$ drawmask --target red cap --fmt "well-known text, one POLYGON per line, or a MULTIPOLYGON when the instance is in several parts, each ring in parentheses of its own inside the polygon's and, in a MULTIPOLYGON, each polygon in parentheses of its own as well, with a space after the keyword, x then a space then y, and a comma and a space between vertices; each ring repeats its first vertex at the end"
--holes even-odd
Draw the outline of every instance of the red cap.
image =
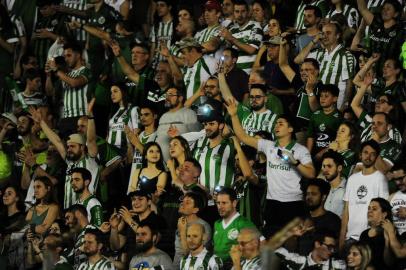
POLYGON ((221 12, 222 9, 220 3, 218 1, 214 0, 209 0, 205 3, 204 8, 206 10, 212 10, 214 9, 220 12, 221 12))

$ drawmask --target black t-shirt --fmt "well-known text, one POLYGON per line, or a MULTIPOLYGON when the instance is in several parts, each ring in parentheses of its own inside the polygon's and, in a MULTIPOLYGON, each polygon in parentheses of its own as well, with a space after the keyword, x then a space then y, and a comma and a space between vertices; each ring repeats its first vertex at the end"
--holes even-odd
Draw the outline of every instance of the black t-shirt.
POLYGON ((366 230, 362 232, 359 240, 360 242, 369 246, 371 250, 371 262, 375 269, 381 269, 379 270, 389 269, 386 265, 384 261, 384 253, 385 243, 384 232, 382 228, 380 228, 376 236, 371 238, 368 234, 369 229, 366 230))
POLYGON ((242 103, 244 94, 249 92, 248 87, 248 75, 242 70, 237 68, 233 68, 230 72, 226 74, 226 81, 229 87, 231 92, 236 100, 242 103))

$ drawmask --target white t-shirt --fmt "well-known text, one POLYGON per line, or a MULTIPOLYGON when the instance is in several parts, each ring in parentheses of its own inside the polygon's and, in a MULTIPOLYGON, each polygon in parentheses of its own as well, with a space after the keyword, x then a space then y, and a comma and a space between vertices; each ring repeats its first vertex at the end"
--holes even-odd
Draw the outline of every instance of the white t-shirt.
POLYGON ((406 193, 400 192, 402 191, 397 191, 393 196, 390 201, 391 207, 392 205, 393 222, 399 234, 400 235, 405 232, 406 232, 406 219, 402 219, 396 216, 397 212, 400 207, 406 207, 406 193))
POLYGON ((368 208, 371 199, 378 197, 388 199, 388 185, 385 177, 379 170, 369 175, 363 175, 362 171, 350 176, 347 183, 346 190, 343 200, 347 202, 349 207, 349 220, 348 222, 346 239, 353 238, 351 239, 359 240, 360 235, 368 226, 367 216, 368 208))
POLYGON ((278 143, 268 140, 260 139, 258 142, 258 151, 265 153, 267 160, 267 173, 266 171, 268 185, 267 192, 267 199, 285 202, 298 201, 302 200, 302 192, 300 188, 300 184, 301 176, 296 167, 281 159, 277 153, 279 149, 292 151, 294 158, 300 161, 301 164, 305 164, 312 163, 311 156, 307 148, 293 141, 284 148, 279 146, 278 143))

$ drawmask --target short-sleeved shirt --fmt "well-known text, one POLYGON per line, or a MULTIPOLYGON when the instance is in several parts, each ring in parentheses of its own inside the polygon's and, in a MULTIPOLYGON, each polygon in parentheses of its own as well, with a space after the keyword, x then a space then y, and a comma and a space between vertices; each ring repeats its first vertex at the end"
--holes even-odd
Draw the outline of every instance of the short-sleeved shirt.
POLYGON ((318 49, 310 53, 307 57, 316 59, 320 65, 320 77, 321 81, 325 84, 333 84, 337 85, 340 91, 339 97, 337 102, 337 106, 339 109, 342 105, 344 100, 344 95, 346 88, 346 81, 353 78, 356 62, 355 58, 342 44, 338 44, 330 53, 325 49, 318 49))
POLYGON ((163 251, 159 249, 155 249, 157 250, 153 253, 146 255, 142 253, 138 254, 133 257, 132 258, 129 265, 129 269, 132 270, 152 269, 157 270, 163 270, 161 269, 170 270, 174 270, 171 258, 163 251))
POLYGON ((325 114, 323 110, 318 110, 311 116, 308 128, 307 135, 308 138, 313 138, 314 142, 313 153, 317 153, 321 150, 328 147, 331 141, 335 139, 338 128, 342 121, 341 115, 339 111, 335 110, 329 114, 325 114))
MULTIPOLYGON (((229 29, 229 30, 233 37, 237 39, 238 41, 243 43, 249 45, 257 50, 260 46, 263 36, 261 25, 257 22, 253 21, 249 21, 241 27, 238 23, 234 23, 229 29)), ((232 47, 236 49, 240 52, 239 53, 237 61, 237 67, 249 74, 251 70, 257 54, 249 54, 235 46, 232 47)))
POLYGON ((79 200, 75 203, 85 206, 88 214, 88 219, 90 223, 91 224, 99 228, 103 221, 103 210, 101 204, 98 199, 93 195, 91 195, 82 201, 79 200))
POLYGON ((216 68, 216 63, 217 63, 216 59, 208 55, 204 55, 204 56, 200 58, 196 61, 192 67, 188 67, 185 72, 184 77, 184 82, 186 89, 186 98, 190 98, 200 87, 202 82, 206 81, 211 75, 215 74, 216 68))
POLYGON ((346 239, 353 239, 358 240, 361 234, 368 226, 367 214, 370 201, 374 198, 379 197, 386 199, 388 198, 388 184, 384 175, 379 171, 375 171, 374 173, 367 175, 363 175, 362 171, 350 176, 347 182, 346 191, 344 197, 344 201, 348 203, 349 218, 347 228, 346 239))
POLYGON ((225 262, 230 260, 229 252, 232 246, 237 244, 237 238, 241 230, 245 228, 255 228, 255 225, 246 218, 242 216, 237 212, 226 225, 223 220, 219 220, 215 222, 214 227, 214 232, 213 236, 214 242, 214 253, 219 257, 225 262))
POLYGON ((327 1, 323 0, 314 0, 312 1, 301 1, 297 9, 296 16, 295 24, 295 28, 298 30, 303 30, 305 29, 304 22, 304 10, 307 5, 310 5, 319 7, 322 12, 322 16, 323 18, 326 14, 327 10, 327 1))
POLYGON ((197 256, 193 256, 190 254, 182 258, 181 262, 180 263, 180 270, 198 269, 205 270, 217 270, 222 269, 222 260, 218 257, 210 252, 209 253, 205 247, 197 256))
POLYGON ((267 160, 267 181, 268 185, 267 196, 266 198, 270 200, 275 200, 283 202, 300 201, 302 200, 302 192, 300 188, 300 184, 301 176, 297 169, 286 161, 282 160, 278 155, 278 150, 285 150, 292 151, 294 158, 302 164, 307 164, 312 163, 311 156, 307 148, 293 141, 289 143, 286 147, 281 147, 278 142, 269 141, 269 140, 260 139, 258 142, 258 151, 265 153, 267 160))
POLYGON ((331 188, 329 193, 326 199, 324 206, 325 209, 334 213, 341 218, 344 208, 344 202, 343 200, 345 192, 347 180, 345 179, 341 179, 341 182, 339 186, 335 188, 331 188))
POLYGON ((87 79, 87 83, 82 86, 78 87, 73 87, 69 86, 66 82, 62 82, 63 92, 64 90, 63 99, 63 118, 76 117, 82 116, 87 114, 87 103, 88 83, 91 77, 90 75, 90 71, 87 67, 83 66, 67 73, 67 76, 71 78, 77 78, 82 76, 87 79))
POLYGON ((273 113, 271 110, 267 110, 261 113, 257 113, 251 110, 240 103, 239 102, 237 109, 237 114, 240 121, 245 131, 248 135, 253 136, 260 131, 265 131, 272 134, 277 118, 277 114, 273 113))
POLYGON ((400 144, 389 138, 383 142, 379 142, 380 150, 380 154, 381 158, 390 164, 392 166, 398 161, 400 160, 401 156, 401 150, 402 148, 400 144))

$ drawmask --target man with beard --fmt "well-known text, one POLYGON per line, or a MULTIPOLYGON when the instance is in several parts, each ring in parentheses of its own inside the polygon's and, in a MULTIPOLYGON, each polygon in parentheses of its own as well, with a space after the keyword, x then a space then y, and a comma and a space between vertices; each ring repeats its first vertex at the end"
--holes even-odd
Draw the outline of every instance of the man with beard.
POLYGON ((171 129, 177 129, 180 134, 199 130, 199 124, 197 121, 196 113, 192 110, 188 108, 185 108, 183 104, 185 99, 183 88, 174 86, 169 88, 166 93, 165 107, 169 110, 161 116, 157 130, 157 141, 161 147, 163 156, 165 161, 169 159, 169 140, 168 131, 171 129))
POLYGON ((305 30, 306 13, 305 11, 307 6, 312 6, 317 7, 321 12, 321 16, 319 17, 324 17, 326 14, 328 9, 327 2, 328 1, 322 0, 302 0, 299 5, 297 9, 295 23, 295 27, 297 31, 305 30))
MULTIPOLYGON (((209 270, 217 270, 222 269, 222 263, 221 259, 207 250, 204 245, 207 240, 207 238, 210 234, 202 224, 198 223, 194 223, 187 227, 186 236, 186 241, 187 247, 190 252, 189 254, 183 257, 180 263, 180 270, 196 269, 209 270)), ((174 262, 177 270, 179 265, 174 262)))
MULTIPOLYGON (((266 108, 267 98, 267 87, 263 84, 251 84, 250 87, 249 98, 250 108, 248 108, 240 102, 236 101, 237 105, 237 114, 238 118, 241 123, 244 130, 249 136, 254 136, 257 132, 261 131, 265 131, 272 134, 274 129, 277 117, 275 113, 270 110, 266 108)), ((224 74, 220 73, 219 75, 220 89, 223 97, 226 101, 234 98, 226 82, 224 74)))
POLYGON ((192 224, 198 224, 202 226, 205 237, 201 244, 209 248, 211 240, 211 228, 209 224, 204 220, 200 218, 201 212, 205 206, 204 198, 199 194, 192 191, 185 194, 181 203, 179 207, 179 213, 181 216, 178 220, 176 236, 175 241, 175 256, 173 262, 175 268, 179 267, 179 264, 183 256, 187 255, 190 250, 189 243, 188 230, 192 224))
POLYGON ((72 250, 68 253, 67 257, 69 261, 73 264, 75 269, 83 262, 86 260, 86 257, 83 252, 84 252, 83 246, 85 233, 86 229, 95 229, 97 228, 90 224, 88 220, 86 208, 82 205, 74 204, 66 210, 65 215, 65 222, 68 227, 71 234, 73 234, 74 244, 72 250))
POLYGON ((164 219, 151 210, 152 199, 152 195, 140 190, 136 190, 138 191, 132 192, 128 195, 131 199, 131 210, 124 206, 122 206, 118 212, 114 212, 110 219, 111 232, 110 239, 110 243, 112 250, 119 250, 123 248, 126 243, 129 256, 135 255, 134 239, 136 239, 136 233, 140 223, 145 222, 155 224, 157 231, 162 232, 166 227, 166 223, 164 219))
POLYGON ((115 270, 113 262, 108 259, 101 254, 101 251, 103 247, 103 234, 97 229, 86 229, 84 236, 83 247, 83 251, 87 257, 87 261, 81 263, 77 270, 115 270))
POLYGON ((322 163, 321 172, 326 180, 330 183, 330 191, 328 195, 324 205, 325 209, 334 213, 341 218, 343 213, 344 205, 343 196, 344 198, 345 189, 347 181, 342 175, 343 168, 344 162, 342 155, 335 151, 330 150, 323 155, 322 159, 322 163))
POLYGON ((156 225, 152 223, 146 222, 141 222, 138 226, 136 232, 136 248, 137 254, 131 260, 129 265, 130 269, 166 269, 170 270, 174 269, 172 265, 172 260, 165 252, 161 250, 156 247, 156 243, 158 239, 158 233, 155 227, 156 225))
POLYGON ((366 216, 368 211, 368 206, 372 198, 380 197, 386 199, 388 198, 388 184, 385 176, 380 171, 376 169, 375 164, 380 152, 380 146, 375 140, 370 140, 362 143, 360 150, 360 157, 363 167, 361 171, 350 176, 348 180, 344 197, 345 204, 342 218, 342 222, 340 236, 340 249, 348 246, 355 241, 358 241, 361 233, 368 227, 366 216))
POLYGON ((67 171, 65 180, 64 195, 64 208, 68 208, 70 206, 77 200, 77 196, 73 191, 71 184, 71 177, 70 170, 76 167, 80 167, 88 169, 92 175, 92 179, 89 188, 90 193, 94 193, 96 189, 99 175, 99 167, 96 161, 96 157, 98 152, 97 148, 94 118, 91 112, 92 110, 92 105, 89 105, 89 112, 86 142, 81 134, 71 134, 66 142, 67 148, 61 139, 48 125, 43 119, 40 111, 31 108, 30 111, 33 120, 39 124, 44 133, 50 141, 56 148, 60 155, 67 165, 67 171))
POLYGON ((184 105, 186 107, 192 107, 195 102, 196 101, 203 96, 208 98, 212 98, 222 102, 222 96, 220 91, 218 78, 215 76, 210 76, 204 84, 203 82, 200 88, 198 92, 197 90, 191 97, 187 99, 184 105))
MULTIPOLYGON (((198 108, 198 120, 204 125, 205 136, 197 140, 193 148, 193 157, 201 164, 202 168, 200 179, 200 184, 204 186, 211 195, 213 195, 216 187, 231 187, 234 177, 234 170, 235 166, 234 159, 236 153, 233 142, 230 138, 223 138, 223 132, 225 127, 224 118, 222 113, 223 107, 222 103, 214 99, 210 99, 198 108)), ((208 205, 214 208, 214 201, 210 200, 208 205)))
POLYGON ((90 171, 84 168, 73 168, 71 171, 71 175, 72 187, 73 191, 77 194, 78 199, 75 203, 80 204, 86 207, 90 224, 91 224, 99 228, 103 221, 103 210, 101 204, 94 194, 89 193, 89 187, 92 177, 90 171))
POLYGON ((312 41, 315 36, 319 33, 319 25, 320 21, 322 18, 322 13, 319 7, 317 6, 308 5, 304 7, 303 16, 304 27, 306 28, 306 32, 297 37, 296 42, 296 52, 299 53, 308 43, 312 41))
MULTIPOLYGON (((326 210, 324 207, 325 202, 330 190, 330 186, 329 183, 322 179, 310 179, 308 183, 305 193, 305 205, 308 211, 307 219, 313 224, 314 228, 314 232, 326 231, 327 230, 331 231, 334 235, 338 236, 340 232, 341 221, 339 217, 335 214, 331 212, 326 210)), ((309 232, 298 238, 299 253, 303 255, 307 254, 311 251, 315 236, 313 232, 309 232)))
MULTIPOLYGON (((82 56, 82 49, 78 44, 73 43, 64 45, 64 59, 70 71, 66 72, 59 67, 53 59, 47 61, 46 69, 54 74, 56 78, 60 80, 62 84, 63 94, 63 111, 59 125, 60 133, 64 136, 72 133, 76 128, 76 124, 78 117, 86 115, 88 102, 87 100, 88 88, 89 82, 91 78, 89 69, 83 65, 82 56)), ((47 76, 46 90, 50 92, 55 92, 51 76, 47 76)))
POLYGON ((204 17, 207 27, 196 33, 194 37, 200 44, 202 44, 204 54, 205 53, 215 53, 221 43, 220 42, 219 34, 220 28, 219 20, 221 16, 221 7, 220 3, 216 0, 208 0, 204 6, 204 17))
POLYGON ((65 247, 64 239, 58 234, 50 233, 45 237, 43 242, 44 246, 43 256, 45 255, 45 261, 43 266, 46 269, 50 268, 56 270, 73 270, 73 268, 67 261, 65 257, 61 256, 65 247))
POLYGON ((390 195, 388 200, 392 206, 393 222, 399 236, 401 236, 401 239, 405 239, 406 234, 403 233, 406 232, 406 167, 403 163, 402 165, 397 165, 393 166, 390 172, 391 174, 391 180, 394 180, 398 189, 398 190, 390 195))
POLYGON ((245 228, 255 228, 254 224, 246 218, 238 213, 236 209, 237 205, 237 196, 235 191, 231 188, 222 188, 217 194, 216 202, 218 211, 221 219, 216 221, 214 227, 214 232, 213 236, 214 242, 214 253, 221 258, 224 264, 224 269, 230 269, 233 264, 229 252, 232 246, 238 244, 237 238, 241 230, 245 228))

